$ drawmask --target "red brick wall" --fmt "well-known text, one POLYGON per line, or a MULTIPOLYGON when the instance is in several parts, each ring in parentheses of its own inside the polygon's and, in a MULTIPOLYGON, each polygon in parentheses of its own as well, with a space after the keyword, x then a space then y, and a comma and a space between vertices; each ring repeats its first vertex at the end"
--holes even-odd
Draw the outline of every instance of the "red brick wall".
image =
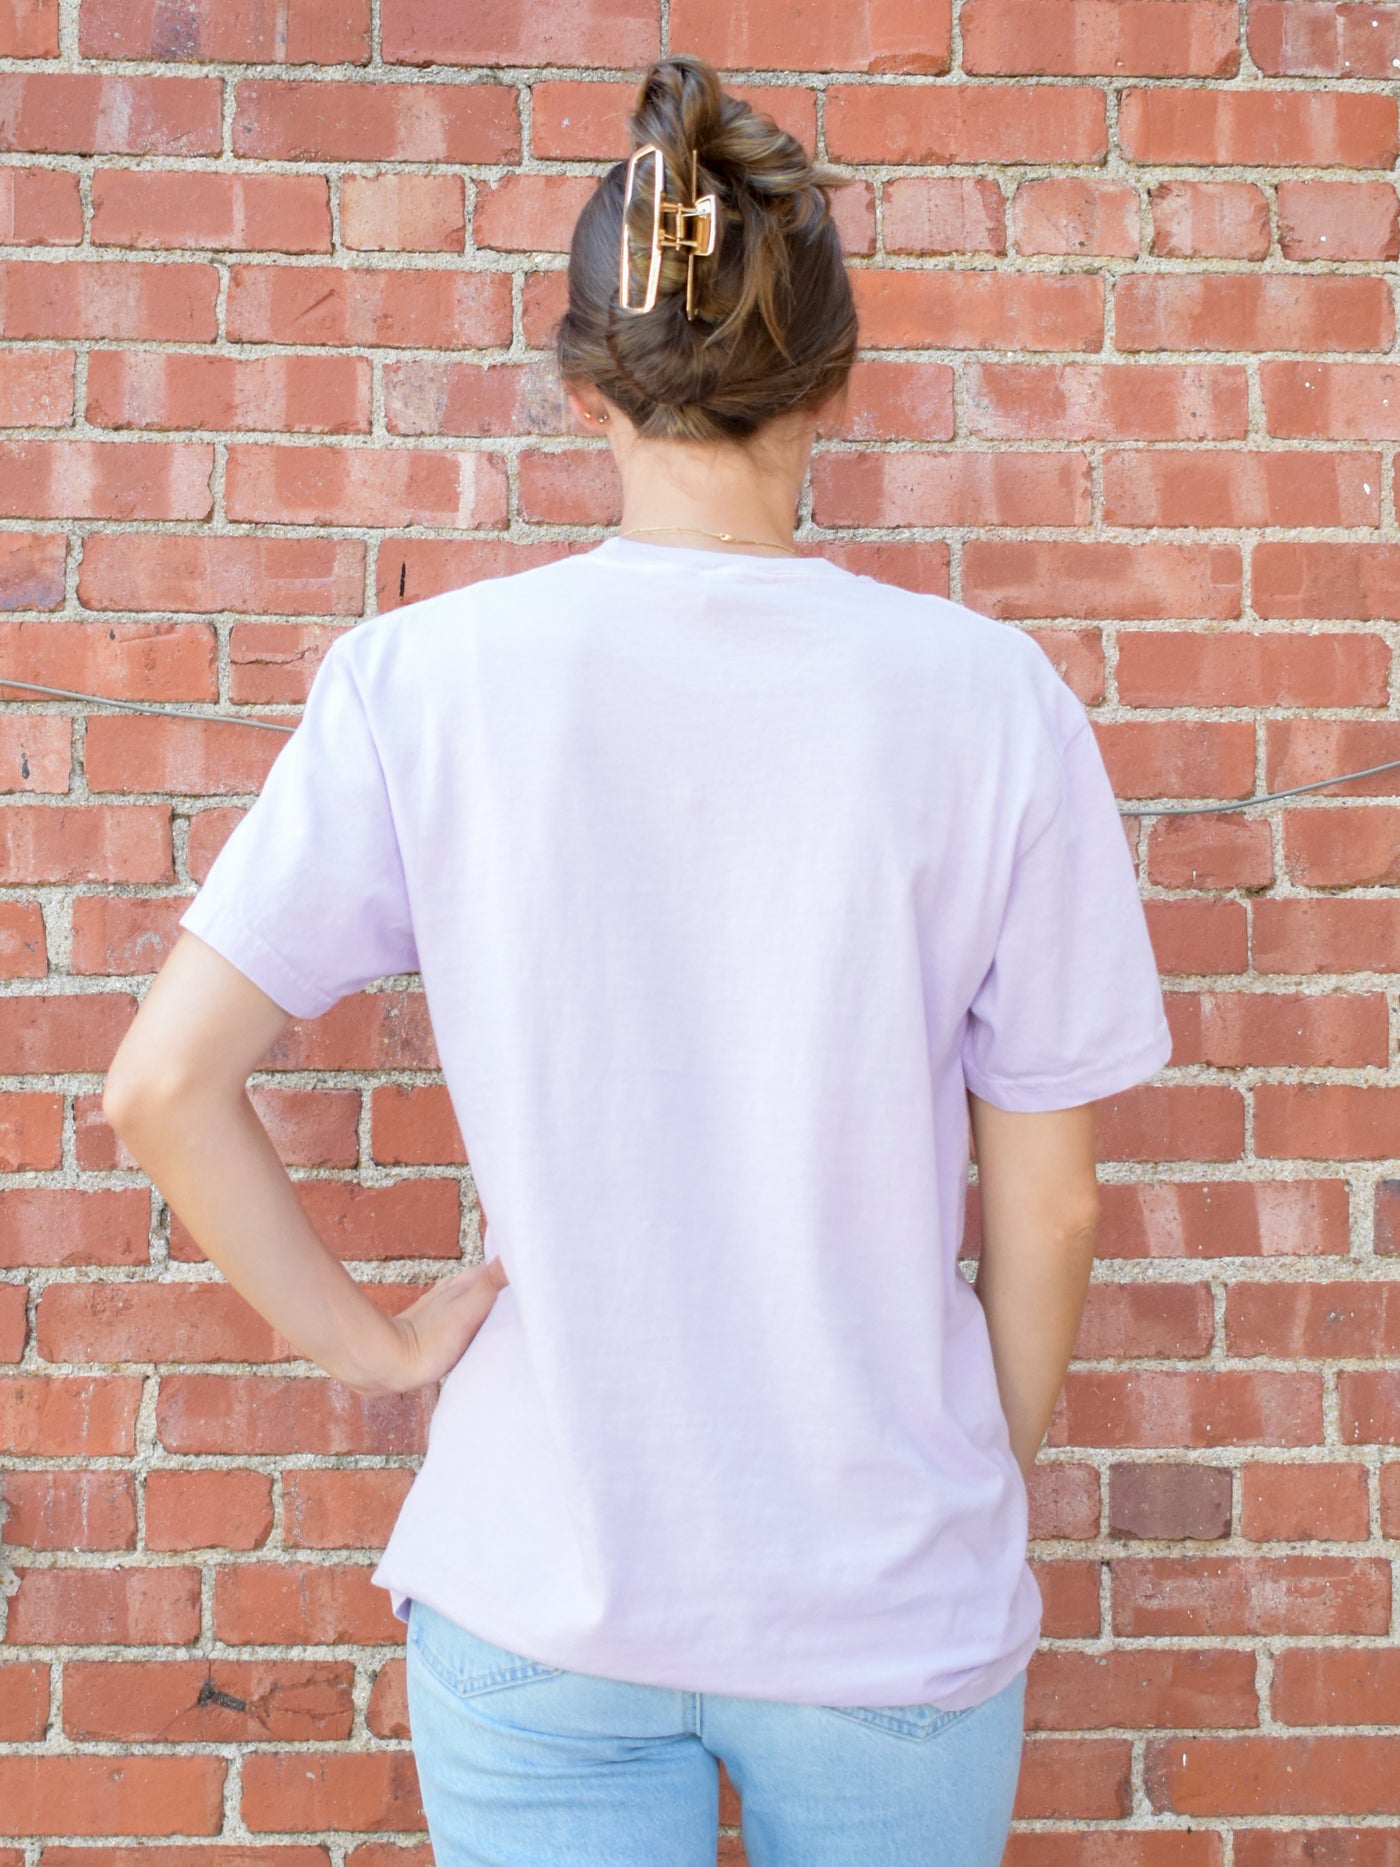
MULTIPOLYGON (((663 46, 707 54, 752 98, 861 179, 839 206, 865 333, 847 432, 816 457, 808 529, 834 558, 1032 627, 1088 706, 1124 805, 1242 798, 1400 756, 1391 661, 1400 608, 1400 366, 1393 361, 1400 5, 1140 0, 815 0, 803 9, 685 0, 488 7, 438 0, 2 0, 0 26, 0 674, 51 685, 291 719, 327 640, 363 615, 594 541, 618 513, 610 457, 568 427, 546 357, 570 223, 604 165, 627 152, 622 118, 641 66, 663 46)), ((1390 1066, 1400 935, 1400 783, 1389 774, 1239 814, 1128 818, 1177 1039, 1170 1069, 1104 1108, 1102 1254, 1064 1397, 1033 1483, 1033 1556, 1045 1597, 1010 1867, 1391 1867, 1400 1857, 1400 1670, 1392 1584, 1400 1525, 1400 1090, 1390 1066)), ((422 1447, 426 1402, 365 1403, 309 1373, 204 1264, 101 1120, 101 1076, 182 908, 282 741, 264 732, 96 709, 8 690, 0 698, 0 967, 0 1433, 8 1447, 0 1723, 0 1866, 420 1867, 426 1860, 407 1741, 397 1626, 366 1577, 422 1447)), ((367 992, 286 1035, 251 1090, 327 1239, 396 1302, 478 1234, 475 1201, 418 997, 367 992)))

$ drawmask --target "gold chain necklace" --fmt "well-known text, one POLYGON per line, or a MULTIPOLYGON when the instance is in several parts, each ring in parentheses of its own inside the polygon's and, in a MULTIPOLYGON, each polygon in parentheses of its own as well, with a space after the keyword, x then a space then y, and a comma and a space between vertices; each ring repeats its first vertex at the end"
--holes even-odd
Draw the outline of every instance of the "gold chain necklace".
POLYGON ((746 538, 726 532, 707 531, 705 528, 661 525, 619 530, 618 536, 633 536, 644 532, 679 531, 695 532, 723 541, 764 545, 786 551, 791 555, 801 555, 794 547, 782 545, 776 541, 746 538))

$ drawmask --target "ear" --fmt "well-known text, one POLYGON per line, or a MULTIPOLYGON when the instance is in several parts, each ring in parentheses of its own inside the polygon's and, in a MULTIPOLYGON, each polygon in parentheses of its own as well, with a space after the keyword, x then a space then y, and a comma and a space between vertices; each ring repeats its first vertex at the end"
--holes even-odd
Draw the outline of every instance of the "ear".
POLYGON ((606 400, 596 388, 590 385, 565 384, 567 404, 575 417, 586 430, 593 431, 600 428, 599 416, 610 413, 606 400))

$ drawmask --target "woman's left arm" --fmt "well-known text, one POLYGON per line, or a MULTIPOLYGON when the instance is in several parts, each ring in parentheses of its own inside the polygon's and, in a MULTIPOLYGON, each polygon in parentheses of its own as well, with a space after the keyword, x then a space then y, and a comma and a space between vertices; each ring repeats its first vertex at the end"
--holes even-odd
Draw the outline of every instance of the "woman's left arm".
POLYGON ((106 1074, 102 1114, 226 1280, 300 1353, 352 1388, 366 1395, 407 1391, 443 1377, 466 1350, 506 1280, 498 1257, 443 1279, 394 1318, 384 1315, 317 1234, 302 1208, 294 1185, 247 1094, 246 1080, 289 1021, 288 1013, 213 947, 184 928, 149 989, 106 1074))

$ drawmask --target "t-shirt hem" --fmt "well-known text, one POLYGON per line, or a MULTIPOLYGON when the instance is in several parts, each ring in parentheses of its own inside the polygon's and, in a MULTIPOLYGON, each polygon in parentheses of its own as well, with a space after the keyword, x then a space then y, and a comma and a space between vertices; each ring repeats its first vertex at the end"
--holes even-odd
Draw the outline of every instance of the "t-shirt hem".
MULTIPOLYGON (((1042 1628, 1039 1615, 1034 1626, 1014 1647, 960 1672, 960 1683, 941 1698, 931 1697, 926 1701, 951 1711, 970 1709, 998 1692, 1026 1667, 1040 1643, 1042 1628)), ((486 1610, 469 1630, 481 1638, 542 1664, 612 1678, 623 1677, 599 1663, 592 1666, 567 1663, 534 1648, 530 1636, 513 1623, 508 1611, 499 1618, 500 1600, 472 1585, 470 1591, 473 1607, 481 1602, 486 1610)), ((830 1706, 842 1703, 913 1703, 911 1696, 853 1701, 824 1696, 820 1687, 797 1687, 774 1694, 722 1686, 679 1686, 672 1680, 625 1677, 622 1682, 705 1692, 720 1696, 766 1698, 781 1702, 830 1706)), ((371 1582, 388 1590, 393 1614, 406 1624, 409 1620, 413 1600, 465 1627, 460 1604, 447 1601, 430 1586, 386 1578, 382 1563, 371 1575, 371 1582)))
POLYGON ((1056 1076, 999 1079, 963 1065, 964 1080, 974 1094, 1012 1112, 1041 1112, 1077 1105, 1118 1093, 1145 1080, 1168 1062, 1173 1046, 1170 1029, 1164 1019, 1148 1040, 1108 1061, 1097 1059, 1092 1066, 1056 1076))

